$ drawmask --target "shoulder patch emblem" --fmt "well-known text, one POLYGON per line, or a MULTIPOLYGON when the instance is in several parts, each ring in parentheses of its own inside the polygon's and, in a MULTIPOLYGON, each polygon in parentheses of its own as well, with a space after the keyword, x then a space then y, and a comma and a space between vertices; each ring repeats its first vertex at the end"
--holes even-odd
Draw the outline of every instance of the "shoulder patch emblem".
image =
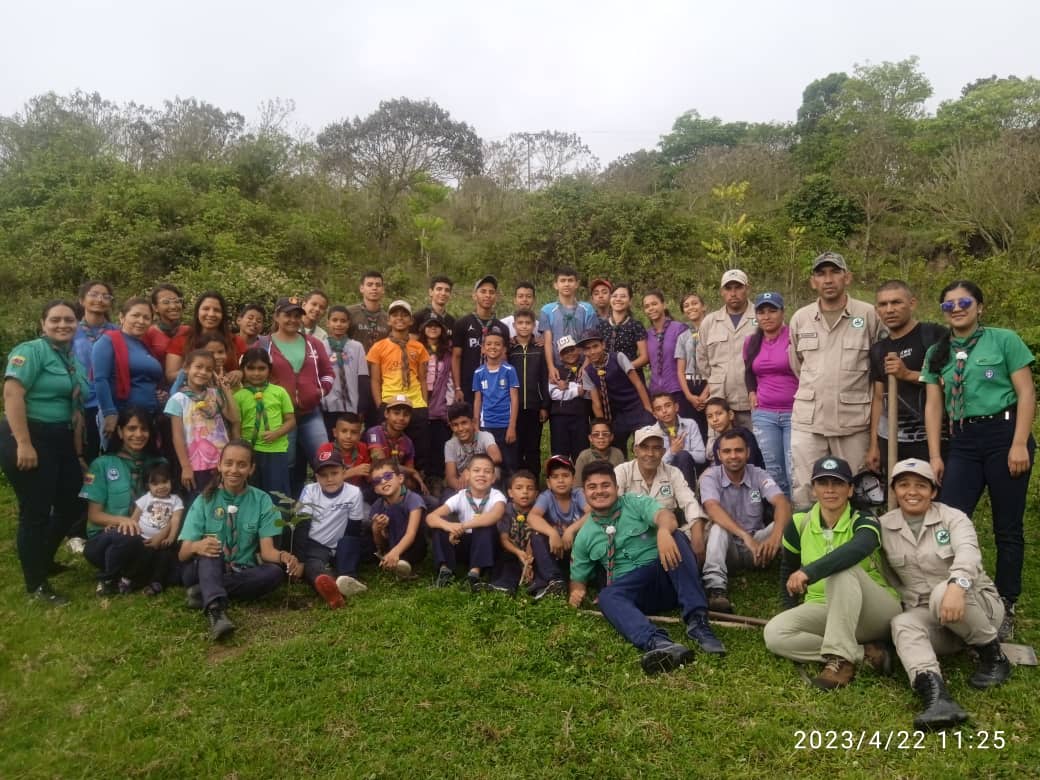
POLYGON ((91 472, 87 472, 84 477, 84 485, 92 485, 95 480, 95 475, 91 472))
POLYGON ((23 366, 26 362, 26 357, 22 355, 15 355, 10 358, 10 364, 14 367, 19 367, 23 366))

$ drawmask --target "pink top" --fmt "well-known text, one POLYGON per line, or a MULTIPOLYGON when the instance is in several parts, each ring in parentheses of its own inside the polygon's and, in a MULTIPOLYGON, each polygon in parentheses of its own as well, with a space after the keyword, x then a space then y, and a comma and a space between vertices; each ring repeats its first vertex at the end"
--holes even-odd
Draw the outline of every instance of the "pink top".
MULTIPOLYGON (((750 367, 757 381, 757 408, 771 412, 792 412, 794 395, 798 387, 798 377, 792 372, 788 358, 789 336, 789 327, 785 324, 774 339, 763 337, 760 349, 750 367)), ((744 355, 746 359, 748 344, 746 340, 744 347, 744 355)))

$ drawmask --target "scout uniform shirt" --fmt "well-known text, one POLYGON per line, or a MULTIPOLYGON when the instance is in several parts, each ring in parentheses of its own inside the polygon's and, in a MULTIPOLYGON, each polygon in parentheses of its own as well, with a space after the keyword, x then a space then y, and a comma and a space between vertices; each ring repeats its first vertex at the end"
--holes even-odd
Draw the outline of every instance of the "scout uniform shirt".
POLYGON ((743 349, 746 338, 754 332, 757 326, 753 305, 749 302, 735 327, 729 313, 725 308, 707 314, 699 327, 696 350, 697 369, 707 376, 709 397, 724 397, 734 411, 750 411, 750 401, 745 381, 745 366, 743 358, 743 349))
POLYGON ((616 530, 614 538, 613 582, 632 571, 652 563, 658 558, 657 537, 657 528, 653 518, 662 507, 653 499, 645 495, 626 494, 619 497, 609 514, 618 513, 617 519, 601 524, 591 517, 576 534, 571 554, 570 581, 583 583, 589 581, 598 563, 607 571, 609 542, 605 527, 611 524, 616 530))
POLYGON ((975 593, 986 591, 993 601, 999 598, 993 583, 983 570, 980 550, 974 526, 969 517, 959 510, 934 501, 923 519, 919 536, 915 537, 898 508, 883 514, 879 521, 882 528, 882 546, 888 565, 898 580, 894 582, 905 609, 921 606, 927 607, 934 587, 955 577, 965 577, 972 581, 975 593))
POLYGON ((792 429, 824 436, 841 436, 869 430, 872 393, 869 371, 869 350, 878 337, 879 323, 875 309, 872 305, 849 297, 832 330, 819 308, 819 301, 799 309, 789 323, 791 368, 800 379, 792 410, 792 429))
POLYGON ((624 463, 614 468, 620 494, 632 493, 650 496, 663 508, 673 511, 678 509, 683 512, 685 524, 691 523, 694 519, 707 517, 691 488, 680 470, 675 467, 660 463, 651 485, 647 485, 639 469, 637 461, 633 460, 624 463))
POLYGON ((224 549, 224 561, 233 567, 246 568, 257 566, 260 538, 281 536, 281 529, 277 524, 280 520, 280 515, 267 493, 250 486, 241 494, 233 495, 219 488, 210 499, 200 496, 193 502, 188 512, 178 541, 199 541, 207 534, 216 534, 224 549))
POLYGON ((26 420, 43 423, 67 423, 71 426, 73 416, 86 399, 90 390, 83 367, 75 358, 70 350, 64 350, 43 337, 19 344, 11 350, 5 374, 5 378, 17 380, 24 390, 26 420))
MULTIPOLYGON (((145 473, 152 464, 163 460, 153 458, 134 460, 133 458, 110 454, 98 457, 90 465, 85 475, 79 497, 100 505, 105 513, 126 518, 131 516, 135 499, 145 493, 145 473)), ((87 522, 87 537, 92 537, 104 530, 102 526, 87 522)))
POLYGON ((739 483, 733 483, 722 465, 710 467, 700 477, 701 498, 705 503, 711 500, 718 502, 724 511, 744 530, 753 534, 764 527, 765 504, 783 493, 770 474, 765 470, 746 463, 742 479, 739 483))

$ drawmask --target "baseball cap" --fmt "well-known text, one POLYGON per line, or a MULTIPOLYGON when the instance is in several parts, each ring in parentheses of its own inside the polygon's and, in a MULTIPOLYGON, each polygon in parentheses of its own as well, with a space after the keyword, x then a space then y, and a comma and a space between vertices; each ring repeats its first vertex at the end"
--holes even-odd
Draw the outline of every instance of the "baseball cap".
POLYGON ((738 269, 730 269, 723 274, 720 284, 720 288, 724 287, 729 283, 736 282, 746 287, 749 283, 748 278, 745 272, 738 269))
POLYGON ((545 467, 545 475, 549 476, 551 470, 553 470, 557 467, 561 467, 569 469, 573 475, 575 472, 575 468, 570 458, 563 455, 556 454, 551 456, 546 462, 545 467))
POLYGON ((577 346, 581 346, 591 341, 597 340, 602 341, 604 340, 602 335, 597 329, 590 329, 585 331, 577 342, 577 346))
POLYGON ((303 303, 302 299, 296 296, 282 297, 277 300, 275 308, 275 313, 285 313, 297 310, 302 313, 304 312, 303 303))
POLYGON ((499 286, 497 278, 492 275, 485 275, 476 282, 473 289, 475 291, 485 284, 490 284, 497 290, 499 286))
POLYGON ((931 482, 933 486, 937 484, 936 478, 933 470, 928 462, 917 459, 906 459, 897 462, 892 470, 890 482, 893 486, 898 477, 904 474, 915 474, 931 482))
POLYGON ((778 292, 764 292, 756 296, 754 306, 755 310, 764 305, 771 305, 778 309, 784 309, 784 300, 782 295, 778 292))
POLYGON ((411 400, 407 395, 401 394, 397 394, 385 403, 387 409, 400 406, 404 406, 410 409, 413 408, 413 404, 411 400))
POLYGON ((663 432, 657 424, 642 427, 635 431, 634 436, 634 445, 639 446, 646 440, 650 438, 658 438, 663 440, 663 432))
POLYGON ((849 484, 853 483, 854 477, 851 469, 849 465, 845 460, 831 456, 826 456, 819 459, 814 463, 812 471, 811 480, 814 481, 823 477, 833 477, 849 484))
POLYGON ((557 351, 562 353, 566 348, 577 347, 577 343, 572 335, 565 335, 556 340, 556 345, 557 351))
POLYGON ((609 279, 603 278, 596 278, 590 281, 589 288, 590 291, 594 289, 599 286, 605 286, 611 291, 613 291, 614 287, 612 283, 609 279))
POLYGON ((412 308, 408 302, 399 299, 392 302, 387 310, 390 314, 396 309, 404 309, 410 316, 412 313, 412 308))
POLYGON ((322 445, 317 452, 312 465, 315 472, 319 472, 321 468, 329 466, 343 466, 344 464, 340 451, 329 443, 329 446, 322 445))
POLYGON ((435 312, 431 312, 422 320, 421 327, 424 328, 430 324, 435 324, 443 329, 447 327, 443 317, 435 312))
POLYGON ((841 254, 827 251, 821 254, 813 261, 812 270, 814 272, 823 266, 828 264, 833 265, 841 271, 849 272, 849 269, 845 259, 841 254))

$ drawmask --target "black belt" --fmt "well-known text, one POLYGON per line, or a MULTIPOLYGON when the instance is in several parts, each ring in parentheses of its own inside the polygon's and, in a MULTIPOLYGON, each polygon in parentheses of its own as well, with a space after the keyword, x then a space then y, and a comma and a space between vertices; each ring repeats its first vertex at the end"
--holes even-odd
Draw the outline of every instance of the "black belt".
POLYGON ((1005 420, 1013 420, 1017 415, 1017 406, 1010 406, 994 414, 986 415, 982 415, 967 417, 962 420, 962 424, 972 424, 982 422, 997 420, 1002 418, 1005 420))

